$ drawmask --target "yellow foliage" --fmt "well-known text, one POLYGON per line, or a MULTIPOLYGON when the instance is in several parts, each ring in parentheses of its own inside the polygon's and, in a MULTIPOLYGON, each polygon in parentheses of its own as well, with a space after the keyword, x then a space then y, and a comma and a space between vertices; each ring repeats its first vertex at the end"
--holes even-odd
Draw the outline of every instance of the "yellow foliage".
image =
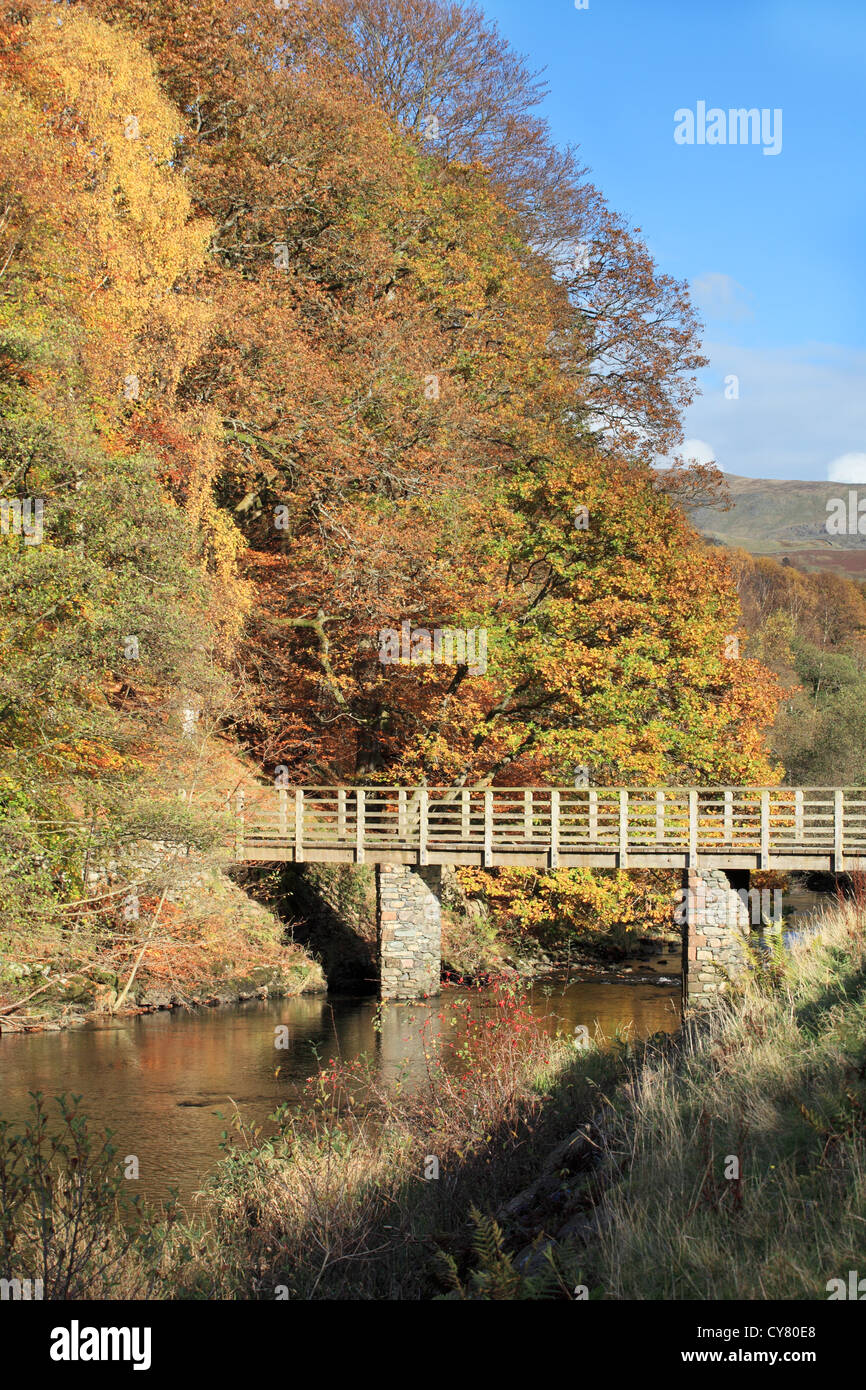
POLYGON ((601 875, 589 869, 563 869, 543 872, 523 868, 499 869, 494 874, 478 869, 458 869, 458 876, 465 891, 484 897, 496 917, 509 920, 528 933, 537 934, 547 931, 566 934, 571 928, 604 932, 616 927, 645 932, 648 926, 670 923, 671 915, 671 888, 667 883, 653 880, 650 875, 637 877, 621 871, 601 875))
POLYGON ((79 309, 90 342, 85 350, 94 393, 106 402, 124 403, 124 379, 135 374, 142 402, 152 394, 171 400, 183 371, 199 354, 211 328, 212 309, 187 291, 202 273, 212 228, 207 220, 195 217, 187 189, 173 168, 179 122, 177 110, 160 92, 148 53, 130 38, 85 15, 71 15, 59 26, 48 16, 35 16, 28 52, 37 74, 34 94, 64 113, 55 125, 64 158, 70 219, 88 255, 80 262, 79 309))
POLYGON ((199 358, 213 332, 215 313, 210 297, 199 287, 207 272, 212 223, 196 214, 175 160, 183 125, 177 109, 161 92, 148 51, 134 39, 85 14, 65 12, 62 25, 53 13, 35 12, 26 36, 26 67, 6 73, 0 92, 0 155, 4 202, 21 211, 9 233, 17 262, 30 268, 16 287, 14 313, 32 340, 43 335, 54 371, 44 379, 54 417, 82 393, 100 422, 104 449, 122 454, 143 444, 162 460, 166 485, 203 541, 206 570, 215 577, 213 617, 228 645, 240 629, 251 595, 236 575, 243 539, 229 516, 221 513, 211 494, 220 459, 221 421, 218 410, 182 407, 175 397, 183 375, 199 358), (56 343, 58 317, 68 342, 56 343))

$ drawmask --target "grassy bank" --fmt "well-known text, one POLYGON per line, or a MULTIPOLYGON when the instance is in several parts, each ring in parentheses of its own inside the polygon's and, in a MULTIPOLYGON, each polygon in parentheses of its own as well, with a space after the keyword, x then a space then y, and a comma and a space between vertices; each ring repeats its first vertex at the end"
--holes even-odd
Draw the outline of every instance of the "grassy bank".
POLYGON ((649 1062, 618 1092, 605 1125, 604 1196, 597 1209, 597 1237, 582 1252, 588 1283, 602 1297, 628 1299, 825 1299, 827 1282, 866 1265, 866 917, 862 904, 850 903, 828 912, 819 935, 796 946, 791 954, 764 969, 702 1025, 688 1027, 679 1047, 649 1062))
POLYGON ((165 767, 149 769, 146 792, 140 787, 121 814, 66 821, 50 832, 40 823, 0 821, 0 865, 4 887, 0 895, 0 1033, 60 1029, 109 1014, 232 1001, 264 993, 289 995, 326 988, 321 966, 302 946, 286 940, 285 923, 244 891, 233 864, 232 823, 224 808, 227 789, 255 785, 255 771, 229 740, 214 737, 203 751, 183 747, 182 741, 166 752, 165 767), (14 860, 19 877, 35 864, 43 870, 29 874, 29 897, 15 890, 17 880, 4 870, 14 860), (66 866, 65 876, 53 865, 52 854, 66 866))
MULTIPOLYGON (((320 966, 299 946, 285 941, 283 923, 250 900, 234 883, 217 856, 198 855, 196 882, 181 885, 177 901, 170 901, 164 888, 137 897, 141 915, 128 923, 121 916, 122 896, 103 890, 91 909, 68 914, 65 924, 52 922, 25 942, 17 932, 0 937, 0 1034, 64 1029, 107 1015, 228 1002, 264 995, 292 995, 310 990, 324 991, 325 981, 320 966)), ((166 870, 167 884, 175 881, 166 870)))

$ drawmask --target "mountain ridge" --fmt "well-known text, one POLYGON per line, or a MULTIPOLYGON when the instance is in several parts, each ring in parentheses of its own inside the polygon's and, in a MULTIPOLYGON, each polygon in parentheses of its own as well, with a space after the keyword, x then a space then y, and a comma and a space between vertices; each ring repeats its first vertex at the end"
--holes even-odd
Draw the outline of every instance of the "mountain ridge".
POLYGON ((866 577, 866 534, 833 534, 827 528, 833 512, 827 503, 840 498, 847 503, 848 493, 857 489, 853 484, 825 481, 750 478, 730 473, 723 473, 731 504, 725 511, 721 505, 687 507, 687 512, 692 522, 705 538, 712 543, 743 549, 754 555, 785 559, 806 569, 828 569, 859 579, 866 577))

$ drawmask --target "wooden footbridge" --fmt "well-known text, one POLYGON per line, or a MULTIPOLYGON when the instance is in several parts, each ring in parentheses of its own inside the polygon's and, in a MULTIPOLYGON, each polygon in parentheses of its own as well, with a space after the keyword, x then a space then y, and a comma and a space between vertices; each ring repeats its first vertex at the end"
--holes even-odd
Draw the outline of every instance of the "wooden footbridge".
POLYGON ((586 787, 404 788, 383 786, 252 788, 236 796, 236 856, 239 861, 341 862, 425 866, 448 865, 624 868, 823 870, 835 872, 866 868, 866 788, 669 787, 615 788, 586 787))

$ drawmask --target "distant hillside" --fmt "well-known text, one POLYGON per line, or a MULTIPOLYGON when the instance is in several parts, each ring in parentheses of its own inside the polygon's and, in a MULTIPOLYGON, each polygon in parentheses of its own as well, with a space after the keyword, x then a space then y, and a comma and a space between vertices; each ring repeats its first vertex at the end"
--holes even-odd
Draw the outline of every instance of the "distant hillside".
POLYGON ((866 535, 831 535, 826 528, 828 514, 827 503, 830 498, 848 498, 849 484, 789 480, 755 479, 725 473, 725 479, 733 505, 726 511, 718 507, 695 507, 688 510, 691 520, 708 539, 727 546, 739 547, 755 555, 768 555, 779 559, 790 557, 793 562, 806 569, 828 569, 860 579, 866 578, 866 535))

